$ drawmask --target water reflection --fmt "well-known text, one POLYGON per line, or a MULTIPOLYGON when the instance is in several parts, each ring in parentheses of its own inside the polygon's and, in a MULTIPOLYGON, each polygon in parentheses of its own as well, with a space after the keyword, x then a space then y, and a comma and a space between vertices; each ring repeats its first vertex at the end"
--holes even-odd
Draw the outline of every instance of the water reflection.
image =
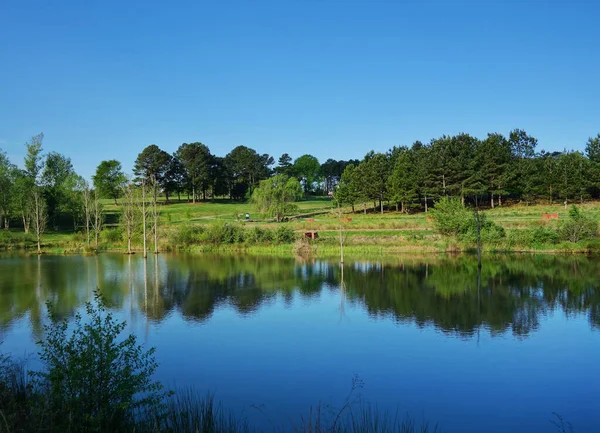
POLYGON ((302 263, 292 259, 238 256, 159 255, 148 257, 105 254, 92 257, 36 257, 6 256, 0 259, 0 327, 4 333, 16 319, 28 317, 34 335, 39 336, 46 316, 44 304, 50 300, 55 317, 70 317, 83 303, 91 298, 93 287, 99 287, 112 308, 122 311, 131 323, 163 321, 169 314, 179 314, 187 320, 200 322, 208 320, 216 309, 224 305, 232 307, 242 316, 251 316, 264 304, 280 296, 288 306, 296 294, 308 301, 326 291, 340 293, 339 322, 343 322, 346 303, 363 308, 374 318, 392 319, 402 323, 414 323, 421 327, 433 326, 440 330, 469 338, 485 327, 494 335, 508 333, 525 337, 539 328, 542 317, 559 308, 568 316, 586 314, 593 329, 600 327, 600 267, 594 260, 584 257, 546 256, 504 256, 484 258, 482 272, 478 274, 477 261, 472 257, 413 259, 395 259, 385 262, 347 262, 342 270, 336 262, 320 261, 302 263))

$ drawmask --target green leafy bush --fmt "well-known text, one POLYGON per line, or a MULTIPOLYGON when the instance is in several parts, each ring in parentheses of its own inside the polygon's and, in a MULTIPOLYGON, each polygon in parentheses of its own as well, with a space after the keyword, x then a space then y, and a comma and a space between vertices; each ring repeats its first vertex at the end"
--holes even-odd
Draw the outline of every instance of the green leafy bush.
POLYGON ((464 207, 459 198, 446 196, 437 201, 434 208, 430 212, 432 218, 437 229, 442 235, 451 236, 456 236, 467 231, 473 217, 472 213, 464 207))
POLYGON ((295 242, 295 237, 294 230, 290 227, 281 225, 275 230, 274 237, 274 241, 279 244, 286 244, 295 242))
POLYGON ((273 241, 274 237, 274 232, 269 229, 265 229, 256 226, 251 229, 245 231, 245 240, 247 244, 251 244, 268 243, 273 241))
MULTIPOLYGON (((441 234, 448 236, 455 236, 459 241, 473 243, 477 242, 477 223, 476 214, 463 206, 459 198, 453 197, 444 197, 435 204, 435 208, 431 211, 436 227, 441 234)), ((480 234, 482 242, 491 243, 497 243, 506 236, 504 228, 490 220, 486 218, 485 214, 481 213, 479 215, 480 234)))
POLYGON ((561 240, 572 242, 578 242, 581 240, 596 238, 598 231, 598 222, 592 218, 582 213, 577 206, 572 206, 569 212, 569 217, 565 220, 561 221, 559 226, 558 233, 561 240))
POLYGON ((123 232, 121 228, 113 228, 111 229, 106 229, 102 231, 101 230, 100 237, 103 243, 114 243, 119 242, 123 240, 123 232))
POLYGON ((170 242, 172 245, 183 246, 187 246, 197 244, 201 242, 204 234, 206 232, 206 228, 201 225, 191 225, 185 224, 177 227, 170 235, 170 242))
POLYGON ((23 232, 18 233, 12 232, 5 230, 0 230, 0 246, 13 246, 21 244, 23 245, 28 244, 34 242, 34 238, 32 234, 28 233, 21 233, 23 232))
POLYGON ((9 246, 7 245, 12 245, 17 242, 17 240, 15 236, 10 232, 5 230, 0 230, 0 245, 4 245, 9 246))
POLYGON ((80 314, 75 315, 73 332, 68 332, 67 320, 55 321, 45 327, 46 338, 40 342, 40 358, 45 368, 42 372, 32 372, 36 391, 41 397, 34 410, 44 417, 49 431, 124 431, 124 427, 133 424, 137 415, 158 411, 165 396, 160 383, 153 381, 152 377, 157 367, 153 348, 146 352, 137 343, 135 335, 120 338, 126 323, 116 321, 107 309, 100 294, 95 291, 95 302, 86 303, 86 323, 80 314))
POLYGON ((206 232, 205 237, 207 241, 216 245, 223 244, 235 244, 244 242, 244 228, 238 224, 224 223, 220 222, 209 226, 206 232))
POLYGON ((553 229, 545 227, 537 227, 533 229, 529 229, 530 243, 539 245, 548 244, 556 244, 560 241, 557 231, 553 229))

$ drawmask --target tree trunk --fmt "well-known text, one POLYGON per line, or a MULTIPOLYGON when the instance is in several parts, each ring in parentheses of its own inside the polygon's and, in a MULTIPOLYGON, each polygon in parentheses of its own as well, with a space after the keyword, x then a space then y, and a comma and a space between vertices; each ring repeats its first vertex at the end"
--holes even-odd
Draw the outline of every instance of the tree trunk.
POLYGON ((501 208, 502 204, 502 194, 500 193, 498 197, 498 204, 501 208))
POLYGON ((446 181, 444 173, 442 176, 443 190, 444 195, 446 195, 446 181))
POLYGON ((128 230, 128 254, 131 254, 132 250, 131 252, 131 235, 128 230))
POLYGON ((195 204, 196 202, 195 186, 194 188, 193 186, 192 191, 192 203, 195 204))
POLYGON ((41 249, 40 236, 41 235, 37 234, 37 251, 39 256, 41 253, 41 249))
POLYGON ((117 198, 115 196, 114 200, 115 206, 118 206, 117 198))
POLYGON ((158 219, 156 218, 155 217, 154 226, 154 242, 155 244, 154 253, 157 254, 159 253, 158 246, 158 240, 157 223, 158 219))
POLYGON ((491 208, 493 209, 495 207, 494 202, 494 194, 492 190, 491 195, 491 208))
POLYGON ((405 204, 403 200, 401 203, 401 213, 405 213, 405 204))
POLYGON ((24 228, 24 232, 27 233, 29 233, 29 222, 27 217, 24 213, 22 216, 24 228))
POLYGON ((428 211, 428 207, 427 196, 425 195, 424 199, 425 209, 425 213, 429 212, 428 211))
POLYGON ((399 210, 399 205, 397 201, 395 207, 396 205, 396 212, 400 211, 399 210))
POLYGON ((366 206, 366 202, 363 202, 363 209, 365 215, 367 213, 366 206))
POLYGON ((355 206, 353 202, 352 207, 352 213, 356 212, 355 211, 355 206))
POLYGON ((99 241, 99 230, 95 230, 95 246, 96 250, 98 249, 99 241))
POLYGON ((567 209, 568 201, 567 197, 566 199, 565 197, 564 205, 565 209, 567 209))
POLYGON ((381 214, 383 215, 384 212, 383 207, 383 201, 384 200, 380 199, 380 206, 381 214))

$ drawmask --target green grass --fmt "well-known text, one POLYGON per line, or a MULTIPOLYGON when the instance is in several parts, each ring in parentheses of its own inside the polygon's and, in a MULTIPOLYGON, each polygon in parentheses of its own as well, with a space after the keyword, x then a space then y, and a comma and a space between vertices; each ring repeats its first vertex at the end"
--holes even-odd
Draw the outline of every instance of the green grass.
MULTIPOLYGON (((343 208, 343 216, 353 220, 342 223, 346 247, 386 253, 458 251, 473 248, 439 236, 426 213, 400 214, 393 209, 382 214, 373 211, 372 205, 367 214, 363 214, 359 206, 355 207, 357 212, 351 213, 349 208, 343 208)), ((261 218, 250 203, 235 202, 225 199, 195 203, 171 201, 166 204, 163 199, 160 206, 161 250, 177 249, 178 245, 170 241, 173 232, 183 225, 202 225, 207 226, 220 222, 238 222, 247 228, 257 227, 274 229, 279 225, 261 218), (244 214, 249 213, 253 221, 245 222, 244 214)), ((319 239, 313 244, 316 255, 337 248, 340 224, 337 209, 333 208, 331 199, 320 197, 298 202, 298 214, 290 216, 290 220, 284 224, 296 231, 299 238, 304 231, 319 231, 319 239)), ((508 234, 538 227, 557 228, 560 222, 554 220, 548 221, 541 218, 542 213, 557 213, 560 219, 566 218, 568 213, 563 204, 529 206, 517 204, 485 210, 487 217, 503 227, 508 234)), ((90 252, 83 235, 70 232, 49 232, 42 237, 42 249, 48 253, 81 253, 90 252)), ((487 251, 526 251, 583 253, 590 252, 590 242, 574 244, 565 243, 556 245, 521 245, 505 241, 496 245, 483 245, 487 251)), ((35 244, 33 235, 24 236, 22 231, 12 229, 9 236, 0 230, 0 248, 34 248, 35 244)), ((282 250, 291 251, 291 246, 253 245, 226 245, 218 249, 236 252, 272 252, 279 255, 282 250)), ((120 208, 107 199, 105 205, 107 214, 106 228, 117 228, 120 208)), ((99 251, 124 251, 125 243, 117 239, 101 243, 99 251)), ((600 221, 600 202, 591 202, 580 206, 584 212, 600 221)), ((217 248, 213 244, 183 248, 192 251, 213 251, 217 248)), ((134 241, 134 249, 141 250, 141 243, 139 235, 134 241)), ((595 243, 591 249, 597 251, 595 243)))

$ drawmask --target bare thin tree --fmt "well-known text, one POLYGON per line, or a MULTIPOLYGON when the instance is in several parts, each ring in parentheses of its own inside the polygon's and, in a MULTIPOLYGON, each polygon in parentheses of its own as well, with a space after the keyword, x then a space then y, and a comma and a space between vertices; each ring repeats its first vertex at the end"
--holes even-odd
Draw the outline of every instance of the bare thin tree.
MULTIPOLYGON (((99 235, 102 230, 104 219, 104 207, 101 202, 98 194, 95 189, 92 196, 92 205, 91 210, 92 220, 92 224, 94 232, 95 242, 95 247, 97 251, 99 242, 99 235)), ((89 242, 89 235, 88 240, 89 242)))
POLYGON ((149 213, 148 205, 147 201, 149 190, 148 192, 149 187, 148 182, 145 178, 142 178, 141 183, 141 187, 139 192, 139 196, 137 202, 138 209, 141 216, 142 222, 143 249, 143 257, 146 258, 147 256, 147 228, 149 213))
POLYGON ((92 214, 92 192, 90 189, 89 185, 86 181, 83 188, 81 192, 82 196, 83 212, 85 226, 86 230, 87 242, 88 248, 90 245, 90 230, 92 214))
POLYGON ((138 215, 136 199, 136 193, 134 187, 130 182, 123 187, 123 196, 121 204, 121 220, 120 222, 124 229, 127 242, 127 254, 132 254, 131 242, 138 222, 138 215))
POLYGON ((34 188, 32 196, 31 219, 36 236, 37 242, 37 246, 38 254, 41 254, 41 237, 45 231, 47 225, 48 219, 46 204, 39 189, 38 188, 34 188))
POLYGON ((154 254, 159 254, 158 245, 159 238, 158 233, 158 226, 160 214, 160 210, 158 206, 158 197, 159 187, 158 183, 155 178, 152 178, 151 184, 152 194, 153 199, 150 213, 151 215, 153 228, 154 242, 154 254))

